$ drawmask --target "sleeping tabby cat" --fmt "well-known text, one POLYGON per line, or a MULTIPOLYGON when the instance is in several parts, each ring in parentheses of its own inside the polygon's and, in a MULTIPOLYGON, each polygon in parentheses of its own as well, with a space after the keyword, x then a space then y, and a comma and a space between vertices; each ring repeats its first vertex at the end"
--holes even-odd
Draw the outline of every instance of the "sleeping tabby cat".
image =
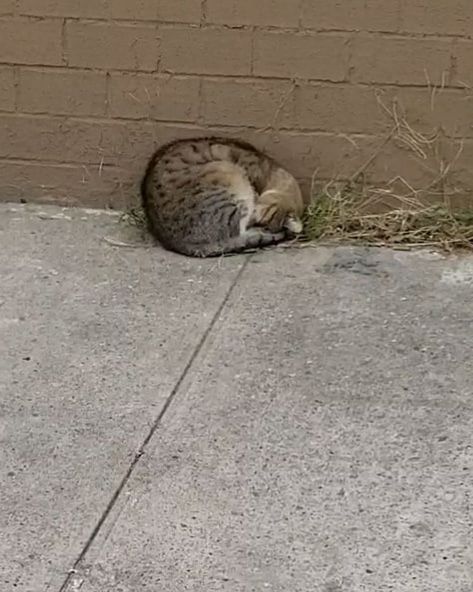
POLYGON ((161 147, 150 160, 141 188, 143 206, 151 233, 158 239, 165 248, 190 256, 206 257, 238 252, 274 244, 302 231, 301 218, 305 207, 298 183, 292 175, 270 158, 249 144, 238 140, 211 137, 174 141, 161 147))

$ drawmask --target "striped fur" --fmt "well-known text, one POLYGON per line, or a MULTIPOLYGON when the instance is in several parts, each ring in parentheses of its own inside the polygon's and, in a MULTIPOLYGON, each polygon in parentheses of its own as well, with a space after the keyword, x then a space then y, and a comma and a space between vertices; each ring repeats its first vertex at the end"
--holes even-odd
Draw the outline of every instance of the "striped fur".
POLYGON ((150 161, 142 183, 142 204, 147 217, 149 229, 165 248, 190 256, 206 257, 239 252, 277 243, 288 236, 302 232, 301 220, 304 205, 299 186, 294 177, 270 158, 246 142, 213 137, 181 140, 163 146, 155 153, 150 161))

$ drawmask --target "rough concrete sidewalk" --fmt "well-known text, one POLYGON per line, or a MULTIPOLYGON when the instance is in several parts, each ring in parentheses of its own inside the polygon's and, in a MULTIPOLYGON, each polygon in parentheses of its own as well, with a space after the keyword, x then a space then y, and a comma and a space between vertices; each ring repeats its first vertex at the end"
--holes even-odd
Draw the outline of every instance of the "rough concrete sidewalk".
POLYGON ((116 216, 106 213, 38 207, 0 206, 0 584, 1 592, 186 592, 346 592, 471 592, 473 588, 473 305, 473 258, 345 248, 265 251, 254 255, 207 261, 191 260, 153 248, 129 248, 112 244, 121 233, 116 216))

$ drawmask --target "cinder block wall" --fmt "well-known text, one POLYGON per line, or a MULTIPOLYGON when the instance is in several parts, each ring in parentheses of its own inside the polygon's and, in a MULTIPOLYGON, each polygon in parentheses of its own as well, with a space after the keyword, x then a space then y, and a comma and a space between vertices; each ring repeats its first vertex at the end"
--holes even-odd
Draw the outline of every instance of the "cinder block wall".
POLYGON ((48 201, 93 206, 121 207, 136 201, 138 183, 147 159, 157 145, 176 137, 215 133, 240 136, 269 151, 286 165, 308 186, 315 172, 315 180, 349 179, 362 170, 368 183, 383 184, 397 177, 414 189, 431 185, 433 200, 445 192, 468 199, 473 186, 473 32, 473 7, 470 0, 0 0, 0 200, 48 201), (432 142, 429 135, 434 128, 440 128, 440 136, 432 142))

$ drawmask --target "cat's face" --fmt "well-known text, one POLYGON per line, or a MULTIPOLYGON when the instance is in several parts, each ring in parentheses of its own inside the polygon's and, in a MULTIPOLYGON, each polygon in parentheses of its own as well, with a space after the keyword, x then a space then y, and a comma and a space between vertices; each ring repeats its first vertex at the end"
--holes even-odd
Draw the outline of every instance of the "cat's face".
POLYGON ((274 193, 270 195, 264 195, 265 199, 263 203, 257 204, 255 220, 257 224, 275 233, 284 230, 291 236, 296 236, 302 233, 303 228, 302 217, 303 210, 299 208, 284 207, 285 204, 279 199, 277 194, 274 193))
POLYGON ((300 235, 303 229, 302 218, 305 207, 303 197, 299 185, 294 177, 289 173, 283 169, 278 169, 273 172, 265 189, 262 194, 258 196, 256 206, 258 211, 257 215, 260 224, 273 232, 277 232, 283 229, 290 235, 300 235))

